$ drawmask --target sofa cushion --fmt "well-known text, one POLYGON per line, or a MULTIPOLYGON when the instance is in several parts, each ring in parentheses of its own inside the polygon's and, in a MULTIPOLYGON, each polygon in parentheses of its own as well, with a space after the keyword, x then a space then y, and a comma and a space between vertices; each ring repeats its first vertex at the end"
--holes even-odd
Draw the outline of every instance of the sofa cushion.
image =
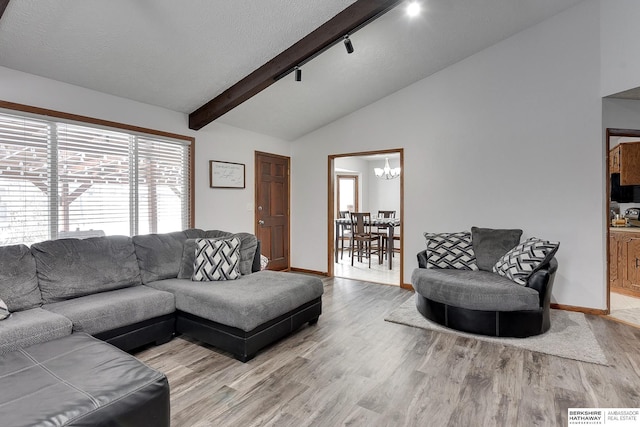
MULTIPOLYGON (((239 270, 242 275, 252 274, 252 268, 257 247, 258 242, 257 238, 254 234, 246 233, 233 233, 217 230, 207 230, 203 237, 210 239, 219 239, 236 237, 240 239, 240 257, 239 270)), ((180 269, 177 276, 179 278, 191 278, 193 274, 193 269, 195 257, 195 239, 189 239, 185 240, 180 269)))
POLYGON ((494 311, 504 311, 535 310, 539 309, 539 294, 535 289, 514 285, 512 281, 493 273, 484 271, 478 271, 416 268, 412 275, 412 284, 416 292, 425 297, 434 301, 454 306, 473 310, 494 311))
POLYGON ((84 239, 63 239, 36 243, 31 246, 31 251, 36 261, 39 285, 44 303, 50 303, 100 292, 133 286, 140 284, 140 272, 131 238, 124 236, 107 236, 84 239))
POLYGON ((559 242, 552 242, 543 240, 536 238, 530 238, 512 249, 499 259, 493 268, 493 272, 507 278, 520 285, 526 285, 530 276, 553 258, 559 247, 559 242))
POLYGON ((269 271, 262 271, 243 276, 232 282, 200 283, 184 279, 172 279, 153 282, 147 285, 158 289, 172 292, 176 299, 176 309, 222 324, 247 331, 251 331, 260 325, 319 297, 323 294, 323 284, 319 278, 300 274, 269 271))
POLYGON ((73 334, 62 338, 38 344, 3 356, 0 360, 0 376, 4 388, 0 394, 0 417, 2 426, 23 427, 28 426, 51 427, 56 426, 133 427, 169 427, 170 420, 169 386, 165 375, 147 366, 135 358, 109 344, 84 334, 73 334))
POLYGON ((459 232, 455 233, 424 233, 427 245, 427 268, 455 269, 472 270, 478 270, 471 240, 471 234, 468 232, 459 232))
POLYGON ((224 239, 201 239, 196 239, 196 250, 194 266, 194 270, 191 281, 211 281, 234 280, 240 277, 239 267, 238 269, 240 241, 238 238, 224 239))
POLYGON ((171 293, 160 291, 144 286, 137 286, 118 290, 98 293, 65 301, 44 305, 43 309, 67 317, 73 324, 73 332, 84 332, 93 335, 167 314, 173 313, 175 309, 174 297, 171 293))
POLYGON ((40 290, 38 286, 38 280, 36 272, 36 262, 27 246, 23 245, 0 246, 0 299, 4 300, 9 310, 13 312, 37 307, 42 304, 42 299, 40 290))
POLYGON ((137 235, 132 238, 141 274, 142 283, 146 283, 158 280, 177 277, 178 273, 185 240, 187 240, 186 232, 180 231, 171 233, 159 234, 137 235))
POLYGON ((488 271, 492 271, 493 267, 499 258, 518 244, 522 235, 522 230, 518 229, 496 229, 472 227, 471 231, 472 237, 472 242, 476 258, 477 265, 480 270, 488 271))
POLYGON ((72 334, 72 324, 70 320, 60 315, 38 308, 34 308, 13 313, 10 318, 0 322, 0 354, 4 354, 34 344, 48 341, 68 335, 72 334))

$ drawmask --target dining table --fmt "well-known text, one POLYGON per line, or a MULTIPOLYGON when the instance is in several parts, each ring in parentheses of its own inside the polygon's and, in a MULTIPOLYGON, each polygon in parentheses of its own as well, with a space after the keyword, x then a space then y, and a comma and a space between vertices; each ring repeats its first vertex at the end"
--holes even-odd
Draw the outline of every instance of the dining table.
MULTIPOLYGON (((386 253, 388 261, 388 267, 391 271, 393 265, 392 258, 393 258, 394 238, 394 232, 395 228, 400 226, 400 218, 385 218, 371 217, 370 221, 366 221, 364 225, 369 225, 373 227, 384 228, 388 230, 386 236, 387 242, 386 249, 386 253)), ((335 239, 334 252, 335 262, 338 263, 338 247, 340 239, 343 235, 345 225, 346 226, 351 225, 351 218, 335 218, 335 239)))

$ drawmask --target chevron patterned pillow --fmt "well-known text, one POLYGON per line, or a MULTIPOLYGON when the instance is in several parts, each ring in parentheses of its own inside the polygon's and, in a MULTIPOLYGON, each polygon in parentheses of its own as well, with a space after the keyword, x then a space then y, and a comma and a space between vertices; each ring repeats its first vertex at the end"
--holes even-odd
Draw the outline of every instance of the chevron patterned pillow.
POLYGON ((521 285, 526 285, 530 276, 541 267, 553 258, 559 247, 559 242, 550 242, 533 237, 516 246, 499 259, 494 266, 492 271, 521 285))
POLYGON ((456 233, 424 233, 427 243, 427 268, 451 269, 468 270, 478 270, 475 257, 470 232, 458 232, 456 233))
POLYGON ((239 269, 240 255, 239 251, 241 240, 237 238, 227 239, 209 239, 201 238, 196 240, 196 248, 193 274, 191 278, 192 281, 210 281, 233 280, 241 276, 239 269))

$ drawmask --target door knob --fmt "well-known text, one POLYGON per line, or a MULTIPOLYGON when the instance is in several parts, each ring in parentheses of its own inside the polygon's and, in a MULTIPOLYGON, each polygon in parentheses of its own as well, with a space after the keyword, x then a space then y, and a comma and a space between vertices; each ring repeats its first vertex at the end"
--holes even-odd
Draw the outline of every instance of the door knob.
POLYGON ((264 225, 264 221, 263 220, 259 220, 258 223, 260 225, 264 225))

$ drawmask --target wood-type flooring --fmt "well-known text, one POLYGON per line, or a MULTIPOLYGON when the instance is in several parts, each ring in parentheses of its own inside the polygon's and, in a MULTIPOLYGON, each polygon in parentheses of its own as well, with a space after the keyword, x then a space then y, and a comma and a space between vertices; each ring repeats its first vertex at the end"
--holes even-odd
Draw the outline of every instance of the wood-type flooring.
POLYGON ((427 331, 383 321, 385 315, 411 296, 410 292, 397 287, 336 278, 324 279, 323 313, 317 325, 305 326, 292 335, 264 350, 248 363, 241 363, 223 352, 188 338, 177 337, 167 344, 145 348, 134 355, 167 375, 171 389, 171 413, 173 427, 242 426, 567 426, 567 408, 580 407, 640 407, 640 330, 595 315, 587 318, 611 365, 604 366, 575 361, 458 336, 427 331))

